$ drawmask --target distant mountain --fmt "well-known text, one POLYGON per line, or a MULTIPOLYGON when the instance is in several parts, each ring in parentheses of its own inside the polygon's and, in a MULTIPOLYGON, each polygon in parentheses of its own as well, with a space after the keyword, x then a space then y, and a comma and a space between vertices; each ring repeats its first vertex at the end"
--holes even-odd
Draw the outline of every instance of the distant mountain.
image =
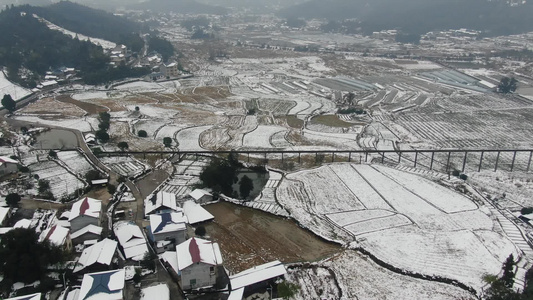
POLYGON ((31 7, 30 11, 59 26, 69 30, 75 32, 92 37, 105 39, 116 43, 125 44, 134 50, 140 50, 142 47, 142 39, 137 35, 141 29, 141 25, 123 17, 117 16, 102 10, 95 9, 72 2, 68 1, 63 1, 44 7, 31 7))
POLYGON ((282 17, 319 18, 337 21, 347 19, 358 19, 358 26, 366 33, 387 29, 400 29, 408 33, 420 34, 436 30, 467 28, 483 31, 488 35, 505 35, 533 31, 533 4, 527 3, 517 6, 510 5, 505 1, 467 0, 336 0, 314 0, 281 10, 277 13, 282 17))
POLYGON ((194 0, 151 0, 145 2, 132 4, 127 7, 133 9, 146 10, 150 10, 156 12, 167 12, 171 11, 176 13, 191 14, 209 14, 224 15, 229 11, 223 7, 206 4, 198 2, 194 0))

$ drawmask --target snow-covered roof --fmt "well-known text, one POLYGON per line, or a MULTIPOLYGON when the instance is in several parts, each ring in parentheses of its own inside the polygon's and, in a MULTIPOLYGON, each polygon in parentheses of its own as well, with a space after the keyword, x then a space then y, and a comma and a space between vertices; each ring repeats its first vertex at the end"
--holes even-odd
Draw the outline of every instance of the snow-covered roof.
POLYGON ((178 263, 178 270, 180 271, 186 268, 195 263, 199 263, 200 262, 212 265, 218 265, 222 264, 222 257, 220 249, 218 243, 216 243, 198 238, 192 238, 180 244, 176 248, 178 263))
POLYGON ((103 179, 92 180, 91 183, 93 185, 99 185, 108 183, 109 180, 105 178, 103 179))
POLYGON ((5 208, 7 207, 0 207, 0 223, 3 223, 4 221, 7 217, 10 211, 10 208, 9 207, 5 208))
POLYGON ((29 295, 21 296, 20 296, 12 298, 4 299, 7 300, 40 300, 41 298, 41 293, 38 293, 29 295))
POLYGON ((86 197, 78 201, 73 204, 69 218, 69 221, 71 221, 79 216, 89 216, 94 218, 98 218, 100 214, 101 208, 101 201, 93 198, 86 197))
POLYGON ((9 163, 18 164, 19 162, 8 157, 4 156, 0 156, 0 163, 9 163))
POLYGON ((177 63, 173 62, 174 63, 171 63, 165 66, 168 67, 173 67, 177 66, 177 63))
POLYGON ((78 300, 79 298, 80 289, 79 288, 77 289, 71 290, 67 295, 65 299, 66 300, 78 300))
POLYGON ((57 246, 63 246, 65 243, 69 233, 69 229, 56 225, 53 226, 43 231, 40 236, 39 241, 49 240, 50 242, 51 243, 57 246))
POLYGON ((70 216, 70 211, 65 211, 60 215, 59 219, 62 220, 68 220, 70 216))
POLYGON ((160 284, 142 289, 141 292, 141 300, 150 300, 154 299, 161 300, 169 300, 170 298, 170 293, 169 289, 167 285, 163 283, 164 284, 160 284))
POLYGON ((124 269, 115 270, 95 273, 86 274, 84 275, 78 299, 83 300, 87 299, 94 300, 116 300, 123 299, 123 290, 125 283, 125 273, 124 269))
POLYGON ((83 228, 71 234, 71 238, 74 239, 79 237, 87 233, 92 233, 97 235, 101 235, 103 228, 92 224, 89 224, 83 228))
POLYGON ((186 201, 183 205, 183 210, 190 224, 193 224, 203 222, 209 220, 214 219, 214 216, 211 214, 200 205, 192 201, 186 201))
POLYGON ((178 266, 177 253, 174 251, 165 251, 165 252, 159 255, 159 258, 165 261, 171 266, 173 270, 177 273, 179 272, 178 266))
POLYGON ((16 228, 26 228, 26 229, 31 227, 32 223, 33 222, 29 219, 22 219, 18 221, 17 221, 13 227, 16 228))
POLYGON ((47 81, 41 82, 41 85, 44 87, 52 86, 58 84, 58 82, 54 80, 51 80, 47 81))
POLYGON ((205 195, 212 196, 210 193, 202 189, 196 189, 190 193, 189 194, 192 198, 198 201, 200 199, 205 195))
POLYGON ((153 215, 155 214, 150 215, 150 225, 153 235, 158 234, 186 230, 187 219, 181 211, 177 213, 166 213, 158 215, 153 215))
POLYGON ((243 298, 244 292, 244 288, 238 288, 240 289, 233 290, 231 291, 229 296, 228 296, 227 300, 242 300, 243 298))
POLYGON ((152 201, 152 197, 145 200, 145 215, 148 215, 161 208, 167 208, 173 210, 177 212, 182 210, 177 204, 176 198, 176 194, 160 191, 154 196, 156 201, 152 201))
POLYGON ((11 227, 1 227, 0 230, 0 235, 1 235, 5 234, 15 228, 11 227))
POLYGON ((286 269, 280 261, 277 260, 272 262, 257 266, 252 268, 236 274, 229 277, 231 285, 232 290, 243 288, 250 285, 281 276, 286 274, 286 269))
POLYGON ((140 260, 142 259, 144 255, 148 250, 144 236, 140 228, 135 224, 131 222, 127 221, 119 221, 113 226, 115 234, 124 250, 124 253, 127 259, 140 260))
POLYGON ((107 238, 85 249, 82 253, 74 270, 74 272, 78 272, 82 270, 87 267, 97 263, 106 265, 110 265, 116 250, 118 243, 115 241, 107 238))

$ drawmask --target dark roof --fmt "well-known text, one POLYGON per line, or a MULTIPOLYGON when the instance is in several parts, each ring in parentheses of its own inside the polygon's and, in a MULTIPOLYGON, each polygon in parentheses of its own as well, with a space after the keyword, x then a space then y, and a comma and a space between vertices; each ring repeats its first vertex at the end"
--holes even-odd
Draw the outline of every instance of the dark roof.
POLYGON ((93 282, 91 287, 84 299, 87 299, 96 294, 103 293, 108 294, 112 294, 117 292, 109 290, 109 285, 110 277, 115 273, 109 272, 108 273, 89 275, 93 278, 93 282))

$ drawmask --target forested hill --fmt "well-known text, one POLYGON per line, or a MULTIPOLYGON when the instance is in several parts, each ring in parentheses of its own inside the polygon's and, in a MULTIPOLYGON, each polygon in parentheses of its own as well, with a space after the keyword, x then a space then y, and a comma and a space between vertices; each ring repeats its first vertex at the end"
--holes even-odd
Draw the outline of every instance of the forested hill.
POLYGON ((194 0, 152 0, 144 2, 129 5, 129 8, 133 9, 150 10, 156 12, 171 12, 186 14, 213 14, 222 15, 227 13, 228 11, 226 8, 218 6, 201 3, 194 0))
POLYGON ((28 12, 34 13, 55 24, 66 29, 91 37, 100 38, 120 44, 124 44, 134 51, 138 51, 143 47, 143 42, 138 34, 141 29, 141 25, 127 19, 104 11, 91 8, 75 3, 68 1, 62 1, 55 4, 43 7, 38 7, 32 6, 28 8, 28 12))
POLYGON ((341 21, 347 19, 356 19, 360 22, 356 25, 366 34, 386 29, 400 29, 407 33, 422 34, 430 31, 450 29, 468 28, 483 31, 487 35, 507 35, 533 31, 533 3, 528 3, 518 6, 510 6, 504 1, 469 0, 373 0, 311 0, 311 1, 278 11, 281 17, 314 18, 321 18, 333 21, 341 21))
POLYGON ((46 71, 61 67, 73 67, 81 71, 80 74, 86 83, 92 84, 103 83, 121 78, 140 75, 147 72, 143 69, 131 69, 124 66, 113 68, 109 66, 109 58, 103 53, 102 48, 91 43, 72 38, 58 31, 52 30, 29 13, 33 7, 29 6, 20 6, 4 10, 0 14, 0 61, 0 67, 7 67, 9 79, 28 87, 34 87, 38 80, 38 75, 43 75, 46 71))

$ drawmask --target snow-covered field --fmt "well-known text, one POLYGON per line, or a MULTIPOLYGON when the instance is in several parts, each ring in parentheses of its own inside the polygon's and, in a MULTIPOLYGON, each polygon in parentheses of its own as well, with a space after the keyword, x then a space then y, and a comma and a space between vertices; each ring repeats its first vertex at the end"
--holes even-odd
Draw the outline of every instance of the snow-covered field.
POLYGON ((448 299, 469 299, 473 296, 462 289, 446 284, 417 279, 392 272, 374 263, 370 258, 352 250, 346 250, 341 254, 323 262, 317 263, 317 267, 289 269, 288 274, 289 280, 299 283, 301 287, 300 292, 295 299, 301 300, 308 299, 387 299, 396 300, 429 299, 441 300, 448 299), (342 289, 342 298, 338 293, 342 289))
POLYGON ((83 155, 76 151, 58 151, 57 154, 59 160, 65 164, 67 168, 75 174, 80 177, 84 177, 87 172, 94 169, 94 168, 83 155))
POLYGON ((351 244, 363 247, 382 261, 409 272, 457 280, 479 291, 485 285, 481 278, 485 274, 498 274, 501 268, 501 264, 509 254, 518 255, 517 249, 510 239, 496 230, 499 224, 494 223, 489 209, 478 205, 468 198, 421 177, 382 166, 344 164, 326 165, 317 169, 301 171, 287 175, 276 191, 277 200, 303 225, 323 236, 333 239, 343 239, 346 243, 351 241, 343 235, 347 232, 358 239, 351 244))
POLYGON ((131 157, 100 157, 100 161, 113 170, 119 174, 123 176, 129 177, 133 177, 138 175, 146 170, 147 166, 135 159, 131 157))
POLYGON ((8 94, 16 101, 26 96, 31 94, 31 91, 9 81, 6 77, 3 71, 0 70, 0 96, 1 94, 3 98, 3 95, 8 94))
MULTIPOLYGON (((52 194, 58 200, 62 198, 75 193, 77 189, 84 188, 85 183, 69 172, 54 161, 45 161, 30 165, 28 165, 33 175, 38 175, 40 179, 48 180, 50 184, 52 194)), ((28 192, 31 193, 37 194, 36 185, 35 190, 28 192)))

